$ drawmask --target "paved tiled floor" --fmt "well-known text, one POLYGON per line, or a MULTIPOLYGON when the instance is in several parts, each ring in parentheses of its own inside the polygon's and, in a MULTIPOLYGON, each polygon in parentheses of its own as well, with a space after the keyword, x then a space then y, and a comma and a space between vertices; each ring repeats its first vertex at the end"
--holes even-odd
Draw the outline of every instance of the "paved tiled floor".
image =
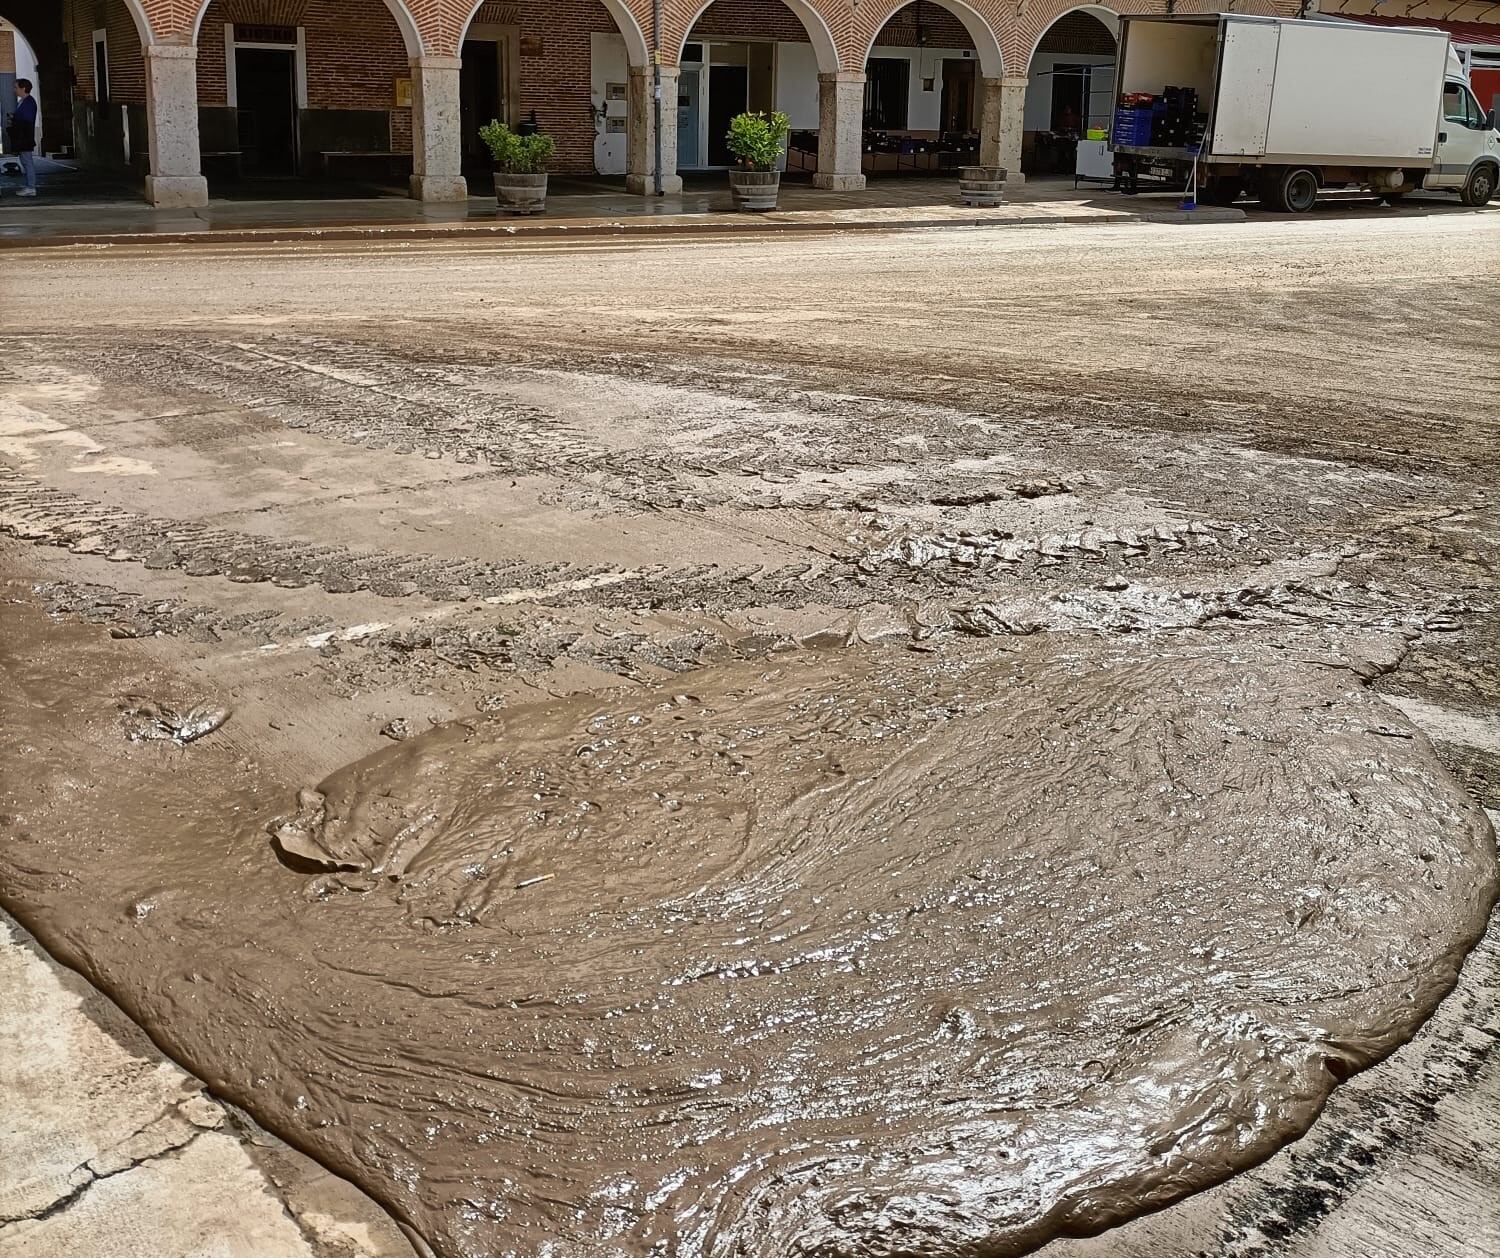
MULTIPOLYGON (((734 212, 726 183, 716 176, 692 181, 682 194, 660 198, 629 195, 615 182, 555 178, 545 217, 523 221, 498 213, 494 197, 472 196, 465 205, 428 206, 397 194, 331 199, 316 197, 215 198, 204 210, 154 211, 117 185, 93 186, 61 171, 43 185, 43 195, 34 202, 19 201, 0 188, 0 239, 22 240, 64 236, 240 231, 285 228, 390 227, 412 226, 440 228, 506 223, 524 229, 540 223, 586 225, 647 218, 730 215, 734 212)), ((776 222, 827 220, 833 224, 973 221, 977 214, 993 218, 1102 218, 1175 210, 1177 198, 1170 193, 1128 198, 1094 184, 1075 189, 1071 179, 1050 179, 1015 185, 1008 192, 1009 205, 997 211, 969 211, 958 202, 956 178, 875 180, 863 191, 847 193, 820 191, 801 181, 784 184, 776 222)), ((286 184, 287 190, 308 191, 303 184, 286 184)))

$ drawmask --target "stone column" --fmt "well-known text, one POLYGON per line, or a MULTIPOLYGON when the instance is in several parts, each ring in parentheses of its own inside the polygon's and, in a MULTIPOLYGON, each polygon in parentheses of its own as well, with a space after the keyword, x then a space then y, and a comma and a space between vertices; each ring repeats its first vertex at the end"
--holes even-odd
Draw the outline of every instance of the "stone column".
POLYGON ((981 111, 979 165, 992 167, 1004 165, 1000 159, 1000 135, 1002 92, 1002 79, 985 77, 981 83, 981 111))
POLYGON ((143 47, 146 83, 149 174, 145 180, 147 201, 155 208, 201 207, 208 204, 207 183, 201 172, 196 71, 197 48, 193 45, 148 44, 143 47))
POLYGON ((818 169, 814 177, 814 187, 837 191, 850 191, 864 188, 866 182, 862 170, 862 150, 864 123, 865 74, 858 72, 820 73, 820 115, 818 169))
MULTIPOLYGON (((629 70, 627 188, 630 193, 651 196, 655 192, 654 99, 655 85, 652 66, 631 66, 629 70)), ((682 181, 677 172, 677 133, 680 72, 677 67, 663 66, 661 72, 662 110, 662 188, 664 194, 673 195, 682 192, 682 181)))
POLYGON ((410 187, 412 197, 423 202, 465 202, 468 196, 467 184, 462 174, 462 158, 460 96, 461 57, 420 55, 411 59, 412 88, 413 170, 410 187))
POLYGON ((990 83, 997 82, 995 164, 1008 169, 1007 183, 1012 186, 1024 183, 1024 177, 1021 173, 1021 162, 1026 94, 1030 81, 1026 76, 1006 76, 998 80, 985 80, 986 94, 984 120, 987 128, 990 117, 990 83))

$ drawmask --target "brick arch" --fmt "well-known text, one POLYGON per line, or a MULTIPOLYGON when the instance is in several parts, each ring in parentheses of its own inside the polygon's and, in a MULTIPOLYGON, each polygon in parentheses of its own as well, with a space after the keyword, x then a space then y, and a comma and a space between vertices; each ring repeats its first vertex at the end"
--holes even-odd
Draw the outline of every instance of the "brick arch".
MULTIPOLYGON (((836 34, 848 26, 848 0, 778 0, 800 20, 815 51, 821 73, 836 73, 842 65, 841 49, 848 44, 836 34)), ((693 28, 715 0, 667 0, 661 49, 664 62, 678 65, 685 44, 693 28)))
POLYGON ((1173 12, 1188 14, 1215 14, 1221 12, 1269 16, 1296 17, 1301 7, 1299 0, 1178 0, 1173 12))
MULTIPOLYGON (((1162 0, 1111 0, 1106 4, 1080 3, 1074 0, 1019 0, 1015 20, 1008 25, 1002 44, 1006 66, 1017 67, 1013 73, 1028 73, 1031 58, 1042 37, 1057 19, 1075 10, 1090 12, 1099 17, 1144 14, 1165 14, 1169 6, 1162 0)), ((1181 14, 1207 14, 1231 12, 1271 16, 1295 17, 1301 10, 1300 0, 1176 0, 1170 11, 1181 14)))
MULTIPOLYGON (((464 39, 477 14, 491 0, 424 0, 412 0, 425 51, 431 54, 449 56, 460 55, 464 39)), ((629 62, 633 65, 650 65, 649 24, 649 0, 646 5, 648 15, 644 22, 637 11, 642 7, 638 2, 633 5, 626 0, 599 0, 614 21, 626 44, 629 62)))
POLYGON ((153 7, 152 0, 123 0, 123 4, 136 26, 143 45, 155 42, 157 30, 153 20, 154 8, 165 8, 170 6, 159 3, 153 7))
MULTIPOLYGON (((928 0, 957 18, 969 33, 979 57, 981 73, 986 78, 1000 78, 1007 63, 1002 51, 1000 32, 1006 28, 1010 17, 1010 9, 1002 10, 997 0, 928 0)), ((846 45, 846 70, 862 71, 873 50, 875 40, 890 20, 913 0, 876 0, 872 7, 861 6, 854 11, 852 27, 846 45)))
POLYGON ((1061 18, 1072 12, 1081 11, 1097 17, 1117 35, 1118 17, 1123 14, 1161 14, 1166 9, 1160 0, 1113 0, 1108 4, 1080 3, 1076 0, 1042 0, 1034 4, 1021 0, 1020 11, 1016 22, 1010 29, 1009 40, 1004 47, 1007 65, 1014 67, 1013 73, 1024 75, 1030 73, 1031 61, 1040 42, 1050 28, 1061 18))
MULTIPOLYGON (((160 42, 197 43, 202 22, 212 0, 141 0, 159 10, 170 10, 172 25, 168 27, 161 25, 159 20, 152 21, 160 42)), ((415 17, 405 0, 382 0, 400 30, 409 57, 417 57, 425 51, 420 30, 415 17)), ((289 4, 292 0, 263 0, 264 5, 273 10, 279 6, 289 4)))

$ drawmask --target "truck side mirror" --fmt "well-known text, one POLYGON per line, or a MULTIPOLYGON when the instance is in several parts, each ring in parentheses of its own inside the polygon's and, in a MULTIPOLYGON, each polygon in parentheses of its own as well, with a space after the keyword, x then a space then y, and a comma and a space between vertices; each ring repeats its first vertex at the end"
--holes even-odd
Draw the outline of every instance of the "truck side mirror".
POLYGON ((1497 130, 1496 114, 1496 110, 1492 109, 1485 116, 1483 125, 1485 130, 1497 130))

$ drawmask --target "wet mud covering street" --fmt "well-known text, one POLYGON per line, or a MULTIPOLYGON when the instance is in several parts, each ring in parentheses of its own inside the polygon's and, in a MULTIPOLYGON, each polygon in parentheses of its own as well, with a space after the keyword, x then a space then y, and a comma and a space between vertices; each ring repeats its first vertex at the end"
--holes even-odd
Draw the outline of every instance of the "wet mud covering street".
POLYGON ((1500 1216, 1481 1115, 1496 1103, 1500 967, 1485 934, 1499 887, 1492 816, 1500 803, 1495 406, 1480 276, 1500 265, 1500 217, 1460 215, 1205 227, 580 246, 277 247, 14 254, 8 280, 30 295, 26 325, 8 328, 0 384, 0 901, 55 956, 97 984, 211 1091, 368 1193, 441 1258, 627 1256, 1331 1255, 1353 1228, 1381 1255, 1490 1253, 1500 1216), (1444 1211, 1384 1210, 1406 1194, 1446 1200, 1444 1211))

